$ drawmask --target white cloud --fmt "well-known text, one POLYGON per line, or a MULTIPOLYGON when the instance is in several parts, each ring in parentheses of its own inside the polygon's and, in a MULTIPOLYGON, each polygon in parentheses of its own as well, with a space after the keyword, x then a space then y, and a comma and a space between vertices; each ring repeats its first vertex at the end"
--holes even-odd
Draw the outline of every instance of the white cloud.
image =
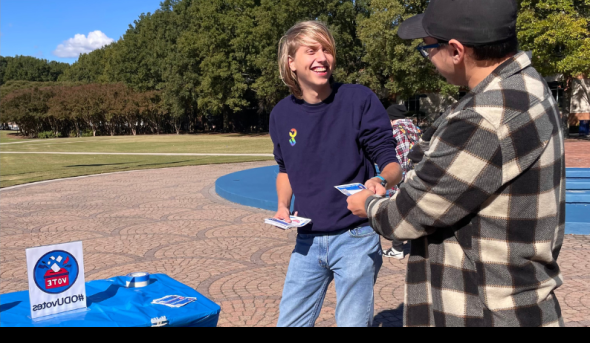
POLYGON ((83 34, 77 34, 72 38, 68 39, 58 46, 53 52, 55 56, 63 58, 76 58, 83 53, 88 53, 101 48, 114 42, 114 39, 107 37, 104 33, 99 30, 89 33, 87 37, 83 34))

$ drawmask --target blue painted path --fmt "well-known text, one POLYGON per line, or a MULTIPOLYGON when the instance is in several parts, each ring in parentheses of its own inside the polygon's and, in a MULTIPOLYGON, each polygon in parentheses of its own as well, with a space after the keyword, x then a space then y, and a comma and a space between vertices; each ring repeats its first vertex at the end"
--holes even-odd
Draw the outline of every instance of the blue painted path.
POLYGON ((246 170, 230 174, 222 177, 217 180, 215 185, 217 194, 222 197, 232 202, 251 207, 263 209, 275 212, 278 207, 278 197, 276 191, 276 179, 279 172, 278 166, 265 167, 246 170))
MULTIPOLYGON (((232 202, 247 206, 273 211, 277 211, 278 201, 276 190, 276 179, 279 172, 278 165, 247 170, 223 176, 216 181, 216 192, 222 197, 232 202)), ((590 169, 582 168, 567 168, 566 219, 566 234, 590 235, 590 169)))

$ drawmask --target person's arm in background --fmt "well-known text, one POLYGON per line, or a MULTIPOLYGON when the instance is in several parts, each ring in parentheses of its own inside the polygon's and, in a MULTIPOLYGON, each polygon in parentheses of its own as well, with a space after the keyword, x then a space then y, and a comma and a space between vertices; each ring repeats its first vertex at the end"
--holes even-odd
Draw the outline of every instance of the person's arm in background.
MULTIPOLYGON (((372 161, 378 164, 382 176, 387 182, 387 187, 392 188, 400 182, 403 176, 399 162, 396 157, 395 142, 392 135, 391 123, 385 109, 375 94, 371 94, 366 101, 363 117, 361 124, 360 143, 368 154, 372 161)), ((380 178, 372 178, 366 182, 365 186, 371 191, 378 196, 384 196, 387 190, 382 186, 380 178)))

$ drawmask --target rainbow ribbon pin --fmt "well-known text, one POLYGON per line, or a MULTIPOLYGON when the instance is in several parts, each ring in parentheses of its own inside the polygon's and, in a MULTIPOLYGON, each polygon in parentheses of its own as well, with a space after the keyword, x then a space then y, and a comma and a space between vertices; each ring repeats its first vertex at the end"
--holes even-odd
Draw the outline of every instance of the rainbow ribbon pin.
POLYGON ((289 141, 292 147, 296 145, 296 141, 295 138, 297 135, 297 131, 296 129, 292 129, 289 133, 289 134, 291 138, 289 141))

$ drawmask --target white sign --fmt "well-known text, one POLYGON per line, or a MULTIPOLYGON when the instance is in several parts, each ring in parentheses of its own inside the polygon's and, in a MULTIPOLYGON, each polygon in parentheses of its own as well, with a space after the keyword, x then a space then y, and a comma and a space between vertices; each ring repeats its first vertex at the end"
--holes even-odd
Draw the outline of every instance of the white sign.
POLYGON ((26 250, 31 310, 32 319, 79 309, 87 308, 84 272, 83 250, 82 241, 64 244, 32 248, 26 250))

